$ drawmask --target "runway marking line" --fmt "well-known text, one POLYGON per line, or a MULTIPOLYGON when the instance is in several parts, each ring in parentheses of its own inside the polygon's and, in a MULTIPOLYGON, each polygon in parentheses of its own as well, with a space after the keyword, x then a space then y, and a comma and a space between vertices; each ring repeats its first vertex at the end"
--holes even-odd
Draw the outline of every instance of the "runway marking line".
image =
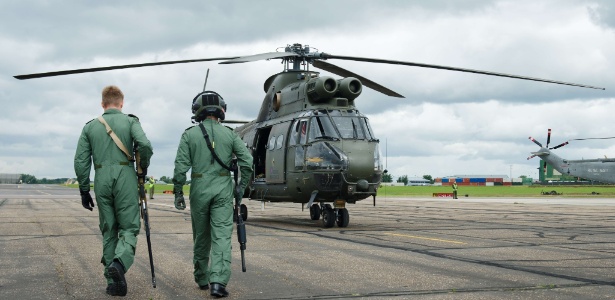
POLYGON ((459 244, 467 244, 464 242, 454 241, 450 240, 446 240, 434 238, 430 238, 418 236, 409 235, 392 233, 384 233, 387 235, 398 236, 412 238, 428 240, 435 241, 450 243, 459 244))

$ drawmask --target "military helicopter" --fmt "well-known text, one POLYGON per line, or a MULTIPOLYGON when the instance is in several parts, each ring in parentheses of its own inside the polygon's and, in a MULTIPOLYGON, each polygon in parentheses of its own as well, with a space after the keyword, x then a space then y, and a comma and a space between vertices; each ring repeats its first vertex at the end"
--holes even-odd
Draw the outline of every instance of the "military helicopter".
MULTIPOLYGON (((548 129, 547 141, 545 146, 530 136, 529 139, 540 147, 539 151, 533 152, 531 156, 527 158, 528 160, 537 156, 543 161, 543 173, 546 168, 547 163, 561 173, 590 180, 606 183, 615 183, 615 158, 609 158, 586 159, 576 160, 571 160, 562 158, 555 154, 551 151, 562 147, 569 144, 570 140, 553 147, 549 147, 551 136, 551 129, 548 129)), ((607 139, 612 139, 613 137, 607 138, 595 138, 573 139, 572 140, 607 139)))
MULTIPOLYGON (((194 62, 217 61, 221 64, 245 63, 261 60, 282 59, 283 70, 265 80, 264 85, 265 96, 256 119, 235 129, 251 151, 254 159, 254 175, 243 196, 263 202, 282 202, 301 203, 303 208, 308 205, 312 221, 322 219, 322 227, 329 228, 336 224, 340 227, 347 227, 349 223, 349 213, 345 205, 372 197, 374 206, 384 170, 378 140, 366 116, 357 110, 356 101, 365 86, 388 96, 405 98, 400 94, 364 77, 325 61, 333 59, 431 68, 520 79, 596 89, 602 88, 579 84, 500 73, 428 64, 373 58, 335 55, 318 51, 307 45, 296 43, 279 48, 284 50, 246 56, 209 58, 125 65, 60 71, 14 76, 18 79, 27 79, 130 68, 194 62), (310 70, 310 65, 342 77, 338 79, 310 70)), ((244 205, 241 209, 243 218, 247 220, 247 209, 244 205)))

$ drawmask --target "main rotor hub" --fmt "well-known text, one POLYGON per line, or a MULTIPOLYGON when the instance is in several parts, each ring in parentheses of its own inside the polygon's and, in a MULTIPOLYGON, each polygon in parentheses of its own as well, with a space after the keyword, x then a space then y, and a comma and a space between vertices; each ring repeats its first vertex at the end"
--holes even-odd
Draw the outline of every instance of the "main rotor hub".
POLYGON ((285 71, 309 71, 309 64, 313 63, 314 59, 327 59, 319 52, 309 52, 313 49, 317 50, 318 49, 312 48, 308 45, 304 45, 297 43, 290 45, 290 44, 285 47, 285 52, 292 53, 296 54, 298 56, 290 56, 282 58, 285 64, 285 71), (289 65, 292 61, 292 67, 289 65))

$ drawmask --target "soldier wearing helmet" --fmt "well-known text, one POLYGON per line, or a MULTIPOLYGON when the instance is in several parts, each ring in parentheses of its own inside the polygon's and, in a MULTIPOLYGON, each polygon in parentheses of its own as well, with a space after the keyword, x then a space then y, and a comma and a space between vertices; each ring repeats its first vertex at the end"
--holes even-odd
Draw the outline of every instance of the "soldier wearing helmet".
POLYGON ((186 208, 183 192, 183 186, 186 181, 186 172, 191 169, 191 185, 189 197, 194 246, 193 250, 194 280, 202 290, 210 289, 210 295, 218 297, 228 297, 226 286, 230 279, 231 271, 231 238, 233 227, 233 193, 238 192, 242 194, 252 174, 252 157, 244 143, 234 131, 219 122, 225 118, 226 104, 218 92, 206 91, 197 95, 192 102, 193 122, 199 124, 185 130, 181 137, 176 156, 173 181, 175 198, 175 206, 179 211, 186 208), (231 174, 225 167, 230 165, 233 155, 237 157, 241 180, 234 190, 231 174), (208 136, 212 149, 208 146, 204 135, 208 136))

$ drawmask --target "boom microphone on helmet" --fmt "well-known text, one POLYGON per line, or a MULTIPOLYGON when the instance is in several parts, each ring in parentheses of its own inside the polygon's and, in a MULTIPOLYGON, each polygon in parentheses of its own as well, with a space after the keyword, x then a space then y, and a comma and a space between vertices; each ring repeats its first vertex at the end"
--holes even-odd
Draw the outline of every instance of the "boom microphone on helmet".
POLYGON ((217 93, 213 91, 204 91, 195 96, 192 102, 192 111, 193 115, 192 118, 193 122, 200 122, 204 120, 207 116, 215 116, 221 120, 225 120, 226 104, 222 97, 217 93))

